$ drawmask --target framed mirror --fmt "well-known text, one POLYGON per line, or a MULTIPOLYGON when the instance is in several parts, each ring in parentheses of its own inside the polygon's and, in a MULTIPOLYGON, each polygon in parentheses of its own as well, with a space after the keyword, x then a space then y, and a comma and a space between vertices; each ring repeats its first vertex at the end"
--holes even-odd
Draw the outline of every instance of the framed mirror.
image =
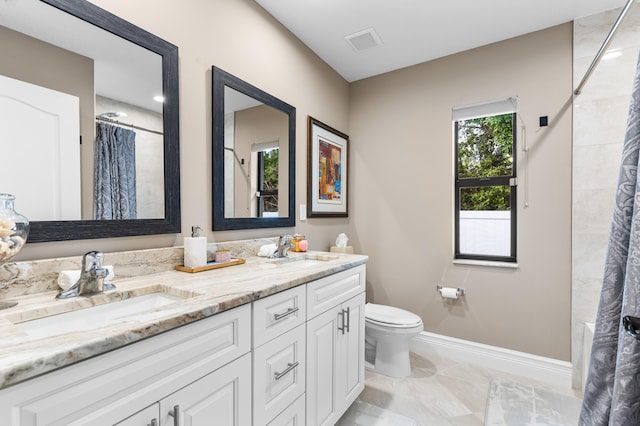
POLYGON ((295 223, 295 107, 214 66, 212 70, 213 130, 212 157, 213 171, 213 230, 225 230, 282 227, 293 227, 295 223))
POLYGON ((0 145, 9 156, 18 159, 12 167, 0 172, 0 191, 16 195, 16 209, 29 218, 31 227, 27 243, 174 233, 180 233, 179 107, 178 48, 154 35, 84 0, 21 0, 0 3, 0 55, 11 60, 0 63, 0 145), (128 176, 123 186, 116 187, 112 181, 117 173, 128 176), (37 104, 50 96, 53 100, 51 110, 37 104), (103 171, 109 158, 118 171, 103 171), (128 198, 126 207, 121 207, 117 198, 128 198), (119 136, 104 136, 112 134, 126 134, 125 140, 119 136), (123 187, 130 191, 122 197, 123 187), (110 144, 99 144, 106 138, 110 144), (36 111, 44 111, 41 118, 36 111))

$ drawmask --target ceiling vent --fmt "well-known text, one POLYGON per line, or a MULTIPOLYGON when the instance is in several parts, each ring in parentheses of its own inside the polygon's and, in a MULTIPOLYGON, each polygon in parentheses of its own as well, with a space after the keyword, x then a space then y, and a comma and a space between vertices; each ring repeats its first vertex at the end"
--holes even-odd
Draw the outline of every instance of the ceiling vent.
POLYGON ((352 47, 356 52, 360 52, 376 47, 381 47, 383 43, 378 35, 373 28, 369 28, 347 36, 346 35, 345 39, 352 47))

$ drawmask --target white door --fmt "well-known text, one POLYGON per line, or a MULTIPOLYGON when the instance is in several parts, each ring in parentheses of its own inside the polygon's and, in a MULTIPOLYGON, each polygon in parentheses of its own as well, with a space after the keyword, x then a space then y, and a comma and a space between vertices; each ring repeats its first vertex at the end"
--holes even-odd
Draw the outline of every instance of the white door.
POLYGON ((0 75, 0 146, 2 154, 2 165, 0 169, 0 192, 10 193, 16 196, 16 210, 24 215, 31 221, 56 220, 76 220, 81 219, 79 113, 79 101, 77 97, 0 75))
POLYGON ((307 422, 307 426, 333 425, 338 419, 336 403, 336 375, 337 333, 342 332, 337 328, 341 327, 341 306, 338 306, 312 319, 307 322, 307 422))
POLYGON ((252 418, 251 411, 251 400, 252 396, 251 381, 251 354, 249 353, 242 357, 211 373, 165 398, 160 401, 161 426, 173 425, 186 426, 250 426, 252 418))
POLYGON ((341 308, 346 315, 345 320, 348 326, 344 334, 338 333, 339 344, 337 346, 339 352, 338 357, 338 368, 336 378, 336 396, 337 404, 342 407, 342 411, 350 406, 355 400, 364 388, 364 326, 365 320, 364 315, 365 293, 361 294, 342 304, 341 308))

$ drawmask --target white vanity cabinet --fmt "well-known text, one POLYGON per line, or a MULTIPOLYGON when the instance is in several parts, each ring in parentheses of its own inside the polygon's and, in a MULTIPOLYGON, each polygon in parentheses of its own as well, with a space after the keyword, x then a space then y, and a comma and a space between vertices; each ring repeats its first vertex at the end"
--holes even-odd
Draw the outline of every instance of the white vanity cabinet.
POLYGON ((173 419, 167 414, 178 404, 182 420, 187 416, 195 420, 204 413, 214 412, 222 425, 249 426, 251 422, 251 305, 245 305, 192 323, 33 379, 15 385, 0 391, 0 424, 13 426, 74 425, 112 425, 120 423, 124 425, 152 425, 154 420, 161 426, 174 425, 173 419))
MULTIPOLYGON (((78 426, 82 425, 159 426, 210 424, 225 426, 250 426, 333 425, 364 388, 364 334, 365 266, 360 265, 176 328, 0 390, 0 426, 78 426)), ((94 344, 102 345, 109 341, 99 337, 94 344)), ((68 339, 82 339, 82 334, 70 335, 68 339)))
POLYGON ((311 282, 307 284, 307 359, 306 426, 334 425, 364 388, 364 338, 365 266, 360 266, 311 282))
POLYGON ((280 419, 274 420, 304 394, 306 385, 306 338, 305 333, 306 311, 306 289, 304 284, 254 302, 253 307, 253 334, 253 426, 260 426, 270 424, 289 424, 289 422, 280 423, 280 419))

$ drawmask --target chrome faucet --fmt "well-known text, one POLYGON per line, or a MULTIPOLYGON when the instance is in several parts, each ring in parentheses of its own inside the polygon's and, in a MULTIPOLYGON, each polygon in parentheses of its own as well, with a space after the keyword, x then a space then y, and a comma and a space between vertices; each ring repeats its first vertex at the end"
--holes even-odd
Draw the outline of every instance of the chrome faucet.
POLYGON ((78 296, 95 294, 110 290, 115 289, 114 285, 110 283, 105 283, 104 281, 108 274, 108 270, 101 266, 103 257, 103 253, 96 251, 91 251, 83 255, 82 262, 82 267, 80 277, 76 283, 67 290, 61 292, 55 297, 58 299, 69 298, 78 296))
POLYGON ((277 248, 274 252, 270 257, 271 259, 276 258, 283 258, 287 257, 289 249, 292 247, 292 242, 293 236, 290 234, 284 234, 280 236, 277 248))

